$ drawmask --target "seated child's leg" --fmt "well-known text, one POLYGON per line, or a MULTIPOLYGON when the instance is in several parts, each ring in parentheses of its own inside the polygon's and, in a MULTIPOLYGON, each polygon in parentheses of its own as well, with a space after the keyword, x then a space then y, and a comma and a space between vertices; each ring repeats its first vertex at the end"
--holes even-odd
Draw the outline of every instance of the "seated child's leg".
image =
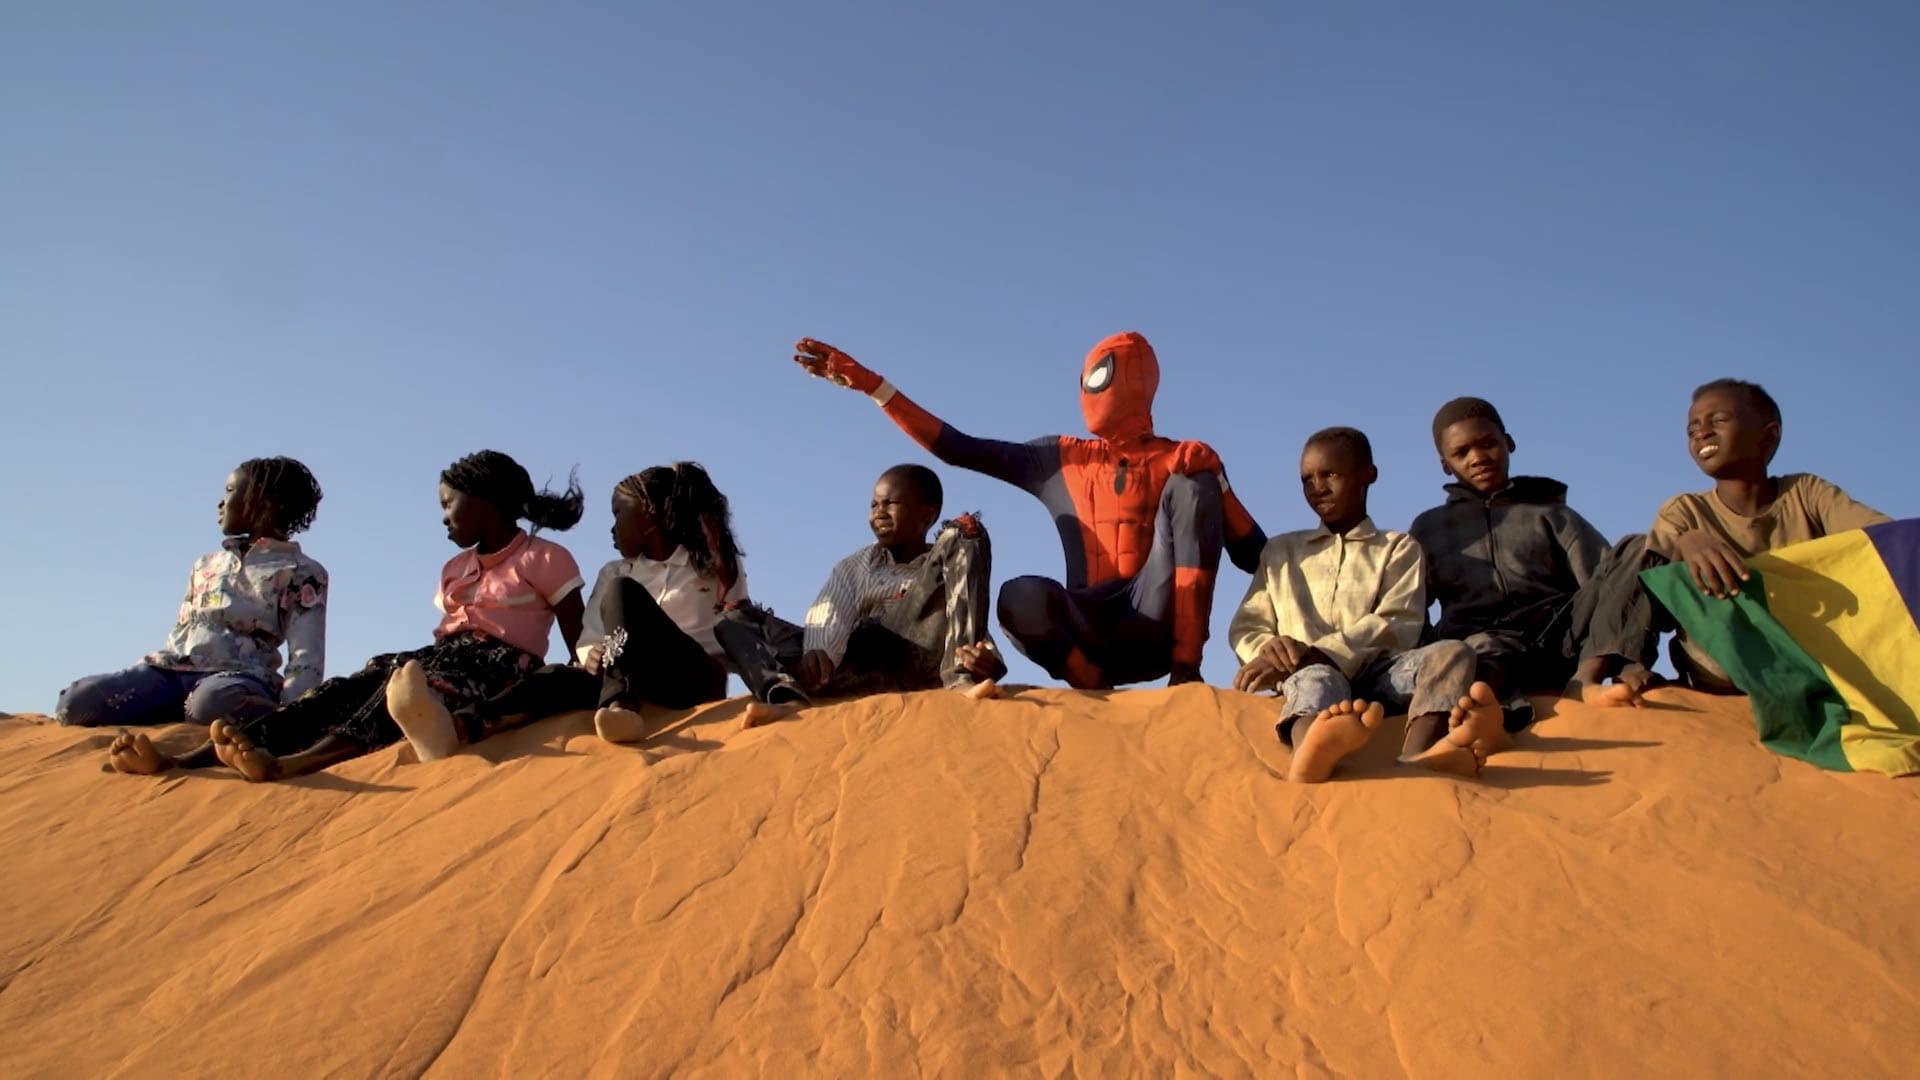
POLYGON ((1296 746, 1320 713, 1351 697, 1352 689, 1348 679, 1336 668, 1328 664, 1313 664, 1295 671, 1282 685, 1281 690, 1284 700, 1283 713, 1276 725, 1276 735, 1287 746, 1296 746))
POLYGON ((1483 632, 1472 634, 1464 640, 1477 656, 1476 673, 1478 681, 1487 686, 1503 709, 1505 726, 1508 731, 1517 731, 1532 723, 1535 711, 1525 692, 1529 674, 1535 666, 1527 643, 1516 635, 1483 632))
POLYGON ((1479 775, 1486 751, 1474 738, 1449 739, 1449 716, 1471 687, 1478 658, 1463 641, 1442 640, 1398 655, 1370 682, 1361 682, 1360 692, 1406 710, 1408 718, 1399 760, 1404 763, 1469 778, 1479 775))
POLYGON ((714 627, 715 636, 733 668, 740 675, 757 702, 775 705, 805 705, 809 700, 789 671, 799 660, 800 628, 763 610, 739 608, 728 612, 714 627), (784 657, 773 643, 775 637, 795 643, 784 657))
POLYGON ((186 690, 182 674, 140 663, 122 671, 87 677, 76 681, 62 691, 56 705, 55 718, 60 724, 76 726, 121 726, 165 724, 183 721, 186 690))
POLYGON ((943 524, 922 567, 909 586, 906 595, 888 609, 882 620, 884 626, 909 642, 937 657, 938 684, 963 691, 983 681, 994 681, 1005 675, 1005 666, 991 648, 984 654, 992 660, 992 673, 980 678, 959 661, 965 648, 992 643, 988 620, 991 597, 991 546, 987 532, 974 515, 962 515, 943 524))
POLYGON ((273 711, 279 703, 271 687, 258 677, 244 673, 231 672, 211 674, 199 679, 187 696, 184 707, 188 721, 209 726, 213 721, 225 719, 243 724, 273 711))
POLYGON ((651 702, 675 709, 688 708, 725 697, 727 671, 666 615, 643 585, 631 579, 621 579, 618 588, 608 590, 601 603, 602 621, 609 634, 600 703, 601 707, 651 702))
POLYGON ((1575 598, 1572 624, 1569 631, 1569 653, 1578 658, 1578 666, 1566 696, 1585 698, 1588 687, 1596 687, 1608 677, 1616 678, 1617 686, 1594 695, 1596 700, 1607 704, 1636 704, 1640 692, 1657 681, 1651 670, 1662 631, 1672 629, 1671 619, 1641 584, 1640 571, 1666 563, 1665 558, 1646 548, 1644 535, 1633 534, 1618 542, 1575 598))

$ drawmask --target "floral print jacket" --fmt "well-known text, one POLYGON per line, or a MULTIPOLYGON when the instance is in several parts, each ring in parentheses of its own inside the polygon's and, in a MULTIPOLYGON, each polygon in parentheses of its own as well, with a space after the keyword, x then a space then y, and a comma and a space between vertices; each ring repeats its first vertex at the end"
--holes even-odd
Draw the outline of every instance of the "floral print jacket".
POLYGON ((194 564, 176 624, 163 650, 147 656, 147 664, 175 670, 248 673, 278 687, 281 700, 289 703, 322 681, 324 667, 327 572, 292 541, 234 538, 223 543, 222 550, 200 557, 194 564), (284 641, 288 653, 283 679, 279 649, 284 641))

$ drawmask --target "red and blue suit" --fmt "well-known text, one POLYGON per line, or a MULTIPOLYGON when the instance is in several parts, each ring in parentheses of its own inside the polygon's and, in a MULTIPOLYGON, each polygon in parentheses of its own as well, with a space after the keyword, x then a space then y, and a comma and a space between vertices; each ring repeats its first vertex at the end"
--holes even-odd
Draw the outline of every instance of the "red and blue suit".
POLYGON ((1171 683, 1196 680, 1209 625, 1216 573, 1223 549, 1245 571, 1254 572, 1266 536, 1227 484, 1223 462, 1206 443, 1163 438, 1153 431, 1152 405, 1160 377, 1157 357, 1144 336, 1127 331, 1096 344, 1083 363, 1079 398, 1091 438, 1057 435, 1017 443, 977 437, 954 429, 837 348, 809 339, 799 342, 795 359, 812 373, 869 394, 901 429, 942 462, 1002 479, 1038 497, 1054 517, 1065 556, 1064 582, 1031 575, 1008 580, 998 593, 999 622, 1022 652, 1055 677, 1081 688, 1099 688, 1169 676, 1171 683))

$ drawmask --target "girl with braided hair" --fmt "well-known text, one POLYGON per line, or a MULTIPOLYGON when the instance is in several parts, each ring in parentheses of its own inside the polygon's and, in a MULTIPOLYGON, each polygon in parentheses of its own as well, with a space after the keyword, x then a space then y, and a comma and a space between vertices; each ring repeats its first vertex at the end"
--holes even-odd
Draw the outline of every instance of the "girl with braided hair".
POLYGON ((603 566, 595 583, 577 653, 583 668, 601 678, 595 720, 597 732, 610 742, 633 742, 643 735, 642 703, 649 702, 676 710, 725 698, 727 668, 713 630, 725 611, 748 600, 748 586, 740 548, 733 535, 728 502, 699 463, 684 461, 650 468, 621 480, 612 494, 613 542, 622 557, 603 566))
MULTIPOLYGON (((323 493, 309 470, 294 458, 249 458, 230 474, 216 512, 225 539, 219 550, 195 560, 174 629, 162 649, 127 670, 80 679, 61 692, 55 714, 60 723, 86 726, 163 724, 189 720, 203 724, 230 715, 258 715, 295 698, 320 681, 324 663, 327 571, 290 539, 311 525, 323 493)), ((144 734, 117 739, 115 747, 146 741, 144 734)))
POLYGON ((562 494, 536 490, 526 470, 506 454, 488 450, 459 459, 440 474, 439 497, 448 538, 462 550, 443 566, 435 602, 442 614, 432 644, 414 651, 376 656, 358 673, 328 680, 296 701, 262 716, 219 719, 210 725, 211 744, 177 762, 161 758, 131 761, 122 771, 153 772, 172 764, 197 765, 219 760, 256 783, 308 773, 408 738, 422 761, 443 757, 491 732, 496 717, 488 703, 509 691, 542 662, 555 621, 570 651, 577 641, 582 619, 581 576, 566 548, 521 529, 522 519, 539 529, 570 529, 582 516, 583 496, 575 479, 562 494))

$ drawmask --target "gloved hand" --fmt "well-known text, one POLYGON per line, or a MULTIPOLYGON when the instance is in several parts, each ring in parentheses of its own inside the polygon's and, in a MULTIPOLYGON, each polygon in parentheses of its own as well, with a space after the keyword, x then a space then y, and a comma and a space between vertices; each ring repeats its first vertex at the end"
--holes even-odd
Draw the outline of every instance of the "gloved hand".
POLYGON ((796 342, 794 360, 810 374, 869 395, 879 388, 883 381, 880 376, 865 368, 850 356, 829 344, 808 338, 803 338, 796 342))

